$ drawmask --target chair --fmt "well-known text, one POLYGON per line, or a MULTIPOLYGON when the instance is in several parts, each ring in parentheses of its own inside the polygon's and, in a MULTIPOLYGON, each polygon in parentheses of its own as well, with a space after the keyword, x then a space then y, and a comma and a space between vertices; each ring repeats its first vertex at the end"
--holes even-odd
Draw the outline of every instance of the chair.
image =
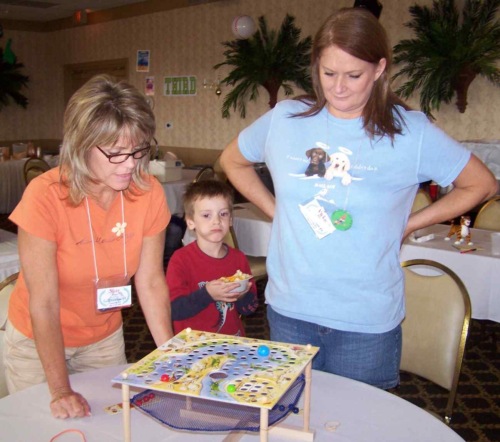
POLYGON ((432 200, 430 196, 425 190, 421 189, 419 189, 415 197, 411 211, 412 213, 420 210, 432 204, 432 200))
POLYGON ((473 227, 487 230, 500 231, 500 195, 498 195, 485 202, 479 211, 474 222, 473 227))
POLYGON ((221 166, 220 161, 221 154, 219 154, 219 155, 215 161, 214 164, 213 168, 218 180, 223 182, 227 182, 228 180, 226 173, 224 171, 221 166))
POLYGON ((196 182, 208 180, 212 180, 216 178, 215 173, 213 167, 209 166, 205 166, 199 171, 193 181, 194 182, 196 182))
POLYGON ((3 363, 3 345, 5 329, 8 315, 8 306, 11 293, 18 277, 19 273, 15 273, 4 280, 0 283, 0 398, 7 396, 8 392, 4 373, 5 369, 3 363))
POLYGON ((27 186, 31 180, 47 171, 51 168, 47 162, 40 158, 31 158, 26 161, 24 168, 24 178, 27 186))
MULTIPOLYGON (((257 257, 246 255, 247 260, 248 260, 251 272, 255 282, 256 282, 267 277, 266 261, 266 257, 257 257)), ((224 240, 225 243, 234 248, 239 249, 237 240, 235 232, 233 227, 231 226, 224 240)))
POLYGON ((402 266, 405 274, 406 316, 402 324, 403 336, 401 370, 412 373, 427 379, 449 391, 448 399, 443 420, 446 424, 450 423, 460 375, 471 315, 471 304, 467 290, 459 277, 447 267, 435 261, 419 259, 402 262, 402 266))

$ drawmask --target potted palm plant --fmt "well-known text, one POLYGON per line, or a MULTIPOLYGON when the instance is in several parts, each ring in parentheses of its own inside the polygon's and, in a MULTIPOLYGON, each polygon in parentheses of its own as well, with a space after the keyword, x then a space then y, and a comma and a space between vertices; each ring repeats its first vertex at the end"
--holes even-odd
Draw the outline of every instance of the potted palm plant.
POLYGON ((259 95, 259 86, 264 87, 269 95, 269 105, 272 109, 277 103, 278 91, 282 86, 286 96, 292 95, 293 91, 291 83, 309 93, 312 89, 309 68, 312 39, 309 36, 300 41, 301 30, 295 24, 295 18, 287 14, 278 32, 268 29, 267 23, 263 15, 259 19, 259 30, 251 38, 228 41, 222 43, 227 49, 224 53, 225 61, 215 65, 214 70, 226 65, 233 69, 220 83, 235 87, 225 96, 222 107, 222 116, 227 119, 230 115, 230 109, 238 109, 242 118, 246 117, 246 102, 255 101, 259 95))
POLYGON ((27 108, 28 100, 20 91, 23 87, 27 87, 29 77, 24 75, 19 71, 25 66, 21 63, 18 63, 15 55, 10 48, 11 40, 8 40, 5 51, 0 47, 0 111, 13 100, 15 104, 27 108))
POLYGON ((453 0, 434 0, 432 8, 415 4, 408 9, 413 19, 404 25, 415 31, 415 38, 402 40, 394 48, 394 64, 404 66, 393 76, 393 80, 402 77, 407 77, 407 81, 395 91, 405 100, 416 92, 420 91, 420 105, 423 112, 432 117, 431 110, 439 110, 441 102, 449 103, 456 93, 457 98, 456 105, 461 113, 466 111, 468 87, 478 75, 490 80, 495 86, 500 86, 500 71, 496 64, 500 57, 500 22, 495 19, 500 0, 466 0, 460 14, 453 0))

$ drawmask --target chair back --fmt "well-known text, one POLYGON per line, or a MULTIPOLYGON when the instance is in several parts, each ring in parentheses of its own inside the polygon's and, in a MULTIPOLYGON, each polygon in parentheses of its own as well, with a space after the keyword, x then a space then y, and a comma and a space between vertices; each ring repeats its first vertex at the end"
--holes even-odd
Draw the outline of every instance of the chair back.
POLYGON ((211 180, 215 179, 215 173, 213 167, 209 166, 206 166, 201 169, 197 174, 193 181, 193 182, 197 182, 207 180, 211 180))
POLYGON ((8 314, 8 309, 9 299, 19 274, 20 273, 16 273, 3 280, 0 284, 0 398, 7 396, 8 394, 5 377, 5 368, 3 362, 3 345, 5 330, 8 314))
MULTIPOLYGON (((255 281, 268 277, 267 276, 266 257, 257 257, 246 255, 246 257, 250 267, 251 273, 255 281)), ((229 230, 224 239, 224 242, 231 247, 239 249, 237 239, 234 228, 231 226, 229 230)))
POLYGON ((219 155, 215 161, 214 164, 213 168, 218 180, 223 182, 227 182, 227 176, 223 169, 222 168, 220 162, 220 158, 221 154, 219 154, 219 155))
POLYGON ((412 213, 420 210, 432 204, 432 200, 429 194, 423 189, 419 189, 415 197, 411 211, 412 213))
POLYGON ((437 262, 423 259, 417 259, 401 263, 405 274, 406 316, 402 324, 403 336, 401 370, 416 374, 431 381, 448 390, 449 394, 444 417, 446 423, 450 423, 458 385, 471 315, 471 305, 468 293, 462 281, 452 270, 437 262))
POLYGON ((24 165, 24 178, 27 186, 31 180, 47 171, 51 168, 47 162, 40 158, 29 158, 24 165))
POLYGON ((237 249, 239 248, 235 232, 233 227, 231 225, 228 232, 222 241, 231 247, 237 249))
POLYGON ((473 227, 476 228, 495 231, 500 231, 500 195, 498 195, 485 202, 479 211, 474 222, 473 227))

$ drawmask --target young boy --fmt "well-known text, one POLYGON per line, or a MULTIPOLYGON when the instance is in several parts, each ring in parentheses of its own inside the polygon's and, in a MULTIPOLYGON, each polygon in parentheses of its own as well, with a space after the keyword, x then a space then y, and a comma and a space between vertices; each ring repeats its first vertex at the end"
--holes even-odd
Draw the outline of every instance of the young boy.
POLYGON ((190 184, 184 196, 184 205, 186 221, 188 229, 195 230, 197 239, 188 245, 179 249, 172 255, 167 269, 166 276, 171 298, 173 326, 175 334, 188 327, 193 329, 239 336, 243 336, 245 332, 239 315, 248 315, 256 311, 258 304, 255 284, 249 283, 248 289, 238 293, 231 293, 239 284, 222 282, 219 278, 232 276, 237 270, 250 275, 250 268, 244 253, 223 243, 232 223, 232 214, 233 196, 232 189, 225 183, 213 179, 190 184))

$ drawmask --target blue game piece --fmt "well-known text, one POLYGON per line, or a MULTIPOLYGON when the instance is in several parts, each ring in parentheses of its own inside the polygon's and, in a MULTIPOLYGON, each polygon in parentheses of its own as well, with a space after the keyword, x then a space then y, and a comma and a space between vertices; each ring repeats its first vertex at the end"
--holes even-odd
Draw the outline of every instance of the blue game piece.
POLYGON ((260 356, 268 356, 270 352, 269 347, 264 345, 260 345, 262 346, 259 346, 257 351, 260 356))

